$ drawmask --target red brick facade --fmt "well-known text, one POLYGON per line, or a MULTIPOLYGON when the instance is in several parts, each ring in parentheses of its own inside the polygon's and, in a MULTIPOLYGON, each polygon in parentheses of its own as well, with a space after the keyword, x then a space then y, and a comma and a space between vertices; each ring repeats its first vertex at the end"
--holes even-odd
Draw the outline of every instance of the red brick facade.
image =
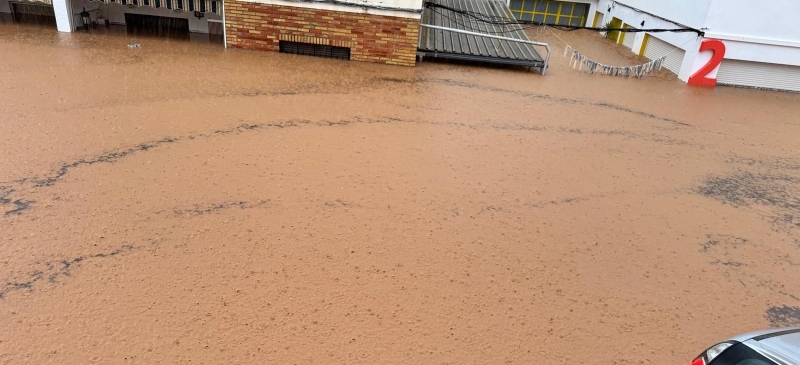
POLYGON ((419 20, 407 18, 315 9, 240 1, 225 0, 224 6, 227 42, 230 47, 272 51, 279 51, 279 41, 284 40, 347 47, 351 49, 351 60, 410 66, 414 67, 419 34, 419 20))

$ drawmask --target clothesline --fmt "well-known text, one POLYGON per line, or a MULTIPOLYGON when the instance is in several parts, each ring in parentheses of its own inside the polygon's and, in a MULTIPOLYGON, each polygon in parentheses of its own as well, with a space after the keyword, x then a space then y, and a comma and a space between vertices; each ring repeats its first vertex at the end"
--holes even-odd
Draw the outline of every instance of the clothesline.
POLYGON ((690 42, 696 39, 696 37, 689 40, 682 45, 668 52, 662 56, 642 65, 632 66, 611 66, 596 62, 584 56, 573 48, 547 26, 543 26, 554 36, 566 45, 564 57, 572 50, 572 54, 570 58, 570 64, 573 68, 578 67, 579 71, 585 69, 592 74, 596 72, 602 74, 615 76, 634 77, 640 78, 647 74, 651 73, 656 70, 660 70, 666 57, 672 53, 677 51, 690 42))
POLYGON ((570 65, 574 70, 577 66, 579 71, 585 70, 592 74, 597 73, 605 75, 631 77, 641 78, 645 75, 649 74, 656 70, 660 70, 664 61, 666 56, 661 57, 644 64, 633 66, 612 66, 603 64, 592 60, 586 57, 572 47, 567 45, 565 49, 564 57, 571 52, 570 65))

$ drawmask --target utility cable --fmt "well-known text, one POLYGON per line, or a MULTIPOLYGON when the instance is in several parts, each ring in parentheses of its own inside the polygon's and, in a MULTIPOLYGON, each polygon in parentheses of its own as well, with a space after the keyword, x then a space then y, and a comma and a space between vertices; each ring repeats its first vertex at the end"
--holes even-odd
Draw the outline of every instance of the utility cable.
POLYGON ((421 13, 423 9, 405 8, 393 7, 378 5, 372 5, 368 4, 337 0, 282 0, 285 1, 299 3, 305 3, 318 4, 316 3, 339 5, 363 8, 370 9, 380 10, 395 11, 400 11, 414 13, 421 13))

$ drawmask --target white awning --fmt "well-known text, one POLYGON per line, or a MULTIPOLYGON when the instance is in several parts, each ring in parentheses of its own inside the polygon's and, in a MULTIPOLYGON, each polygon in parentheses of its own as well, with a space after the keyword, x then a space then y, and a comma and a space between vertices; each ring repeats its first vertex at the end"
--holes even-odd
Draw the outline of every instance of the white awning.
MULTIPOLYGON (((138 7, 166 8, 171 10, 180 11, 187 11, 192 12, 196 11, 201 12, 207 12, 222 15, 222 1, 210 0, 96 0, 104 3, 114 3, 122 5, 138 7)), ((50 4, 52 0, 38 0, 38 1, 50 4)))

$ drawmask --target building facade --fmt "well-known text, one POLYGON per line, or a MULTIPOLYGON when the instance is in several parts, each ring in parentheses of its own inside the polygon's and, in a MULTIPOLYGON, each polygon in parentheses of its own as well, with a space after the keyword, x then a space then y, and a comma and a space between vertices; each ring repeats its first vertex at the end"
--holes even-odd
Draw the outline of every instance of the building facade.
MULTIPOLYGON (((191 34, 219 35, 219 41, 229 47, 306 54, 387 64, 411 66, 415 64, 423 0, 0 0, 0 15, 11 14, 16 18, 56 25, 59 31, 70 32, 82 25, 79 14, 84 8, 91 13, 92 20, 131 27, 164 29, 191 34)), ((687 83, 709 85, 719 84, 796 91, 800 91, 800 31, 794 21, 800 13, 800 0, 773 0, 768 3, 749 0, 676 0, 664 1, 642 0, 506 0, 512 14, 520 20, 559 25, 656 29, 690 28, 703 33, 703 37, 691 32, 611 32, 608 36, 633 52, 651 59, 667 56, 663 65, 687 83)))
POLYGON ((747 0, 578 0, 566 1, 544 0, 508 0, 508 5, 517 19, 550 24, 601 27, 609 25, 615 28, 667 28, 692 28, 705 33, 701 38, 695 33, 675 33, 671 32, 649 33, 611 32, 608 36, 633 52, 651 59, 667 56, 663 66, 673 72, 684 82, 708 85, 718 84, 795 91, 800 91, 800 29, 795 20, 800 13, 800 0, 775 0, 767 2, 758 2, 747 0))
POLYGON ((56 26, 59 31, 72 32, 83 25, 80 14, 84 9, 90 13, 91 21, 127 27, 127 33, 138 32, 167 36, 202 34, 219 35, 219 41, 228 47, 315 55, 342 59, 408 66, 415 65, 423 0, 160 0, 0 0, 0 13, 5 13, 18 20, 30 20, 37 23, 56 26))
POLYGON ((409 66, 414 66, 419 35, 419 24, 422 8, 422 0, 382 0, 317 2, 313 1, 255 0, 225 0, 226 43, 231 47, 271 51, 311 54, 378 63, 409 66))
POLYGON ((666 55, 665 67, 674 72, 682 81, 710 85, 717 84, 794 91, 800 91, 800 30, 795 21, 800 12, 800 2, 793 0, 775 0, 768 2, 757 2, 745 0, 681 0, 661 1, 639 0, 598 0, 595 16, 597 26, 609 23, 614 23, 623 27, 650 28, 669 28, 688 27, 704 31, 704 36, 700 37, 693 33, 620 33, 616 39, 634 52, 652 59, 666 55), (715 51, 709 47, 716 44, 715 51))
POLYGON ((11 0, 0 0, 0 13, 7 14, 13 19, 24 23, 29 22, 54 26, 61 32, 72 32, 84 25, 80 15, 84 10, 89 14, 91 21, 99 23, 101 27, 112 26, 126 26, 130 33, 137 34, 142 31, 149 35, 159 35, 189 38, 192 35, 198 35, 222 42, 224 32, 222 10, 223 0, 39 0, 33 1, 11 0))

